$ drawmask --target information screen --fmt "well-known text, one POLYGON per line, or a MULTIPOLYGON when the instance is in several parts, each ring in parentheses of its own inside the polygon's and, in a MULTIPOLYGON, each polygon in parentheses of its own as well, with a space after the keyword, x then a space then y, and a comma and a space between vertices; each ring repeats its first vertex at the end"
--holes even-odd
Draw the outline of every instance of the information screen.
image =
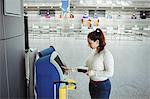
POLYGON ((65 69, 61 67, 64 66, 65 66, 62 62, 58 55, 57 55, 55 59, 54 59, 61 68, 64 74, 65 70, 65 69))

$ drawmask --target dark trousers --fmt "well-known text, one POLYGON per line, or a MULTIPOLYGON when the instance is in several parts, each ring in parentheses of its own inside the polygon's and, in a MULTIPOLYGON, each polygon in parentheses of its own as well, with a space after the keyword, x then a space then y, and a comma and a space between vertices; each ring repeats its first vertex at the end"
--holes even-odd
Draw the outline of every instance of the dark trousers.
POLYGON ((89 90, 91 98, 92 99, 109 99, 111 88, 111 83, 109 79, 106 79, 108 80, 97 82, 93 82, 95 81, 90 80, 89 86, 89 90))

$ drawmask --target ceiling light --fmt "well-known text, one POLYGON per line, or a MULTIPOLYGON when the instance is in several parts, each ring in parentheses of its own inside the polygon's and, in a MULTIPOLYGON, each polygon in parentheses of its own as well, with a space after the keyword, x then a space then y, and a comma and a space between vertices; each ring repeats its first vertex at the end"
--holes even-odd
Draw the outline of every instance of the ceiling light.
POLYGON ((121 3, 121 2, 117 0, 116 2, 119 6, 121 3))
POLYGON ((27 3, 24 3, 24 6, 27 6, 27 3))
POLYGON ((110 1, 107 0, 106 3, 110 5, 111 3, 112 5, 112 1, 108 0, 110 1))
POLYGON ((43 4, 42 2, 42 6, 45 6, 44 2, 43 4))
POLYGON ((80 4, 83 4, 83 0, 80 0, 80 4))
POLYGON ((129 4, 128 3, 123 1, 121 4, 123 5, 121 6, 129 6, 129 4))
POLYGON ((112 6, 116 6, 115 2, 114 4, 113 2, 112 6))
POLYGON ((102 0, 97 0, 98 5, 99 4, 102 3, 102 0))
POLYGON ((125 2, 123 1, 121 1, 121 5, 125 5, 125 2))

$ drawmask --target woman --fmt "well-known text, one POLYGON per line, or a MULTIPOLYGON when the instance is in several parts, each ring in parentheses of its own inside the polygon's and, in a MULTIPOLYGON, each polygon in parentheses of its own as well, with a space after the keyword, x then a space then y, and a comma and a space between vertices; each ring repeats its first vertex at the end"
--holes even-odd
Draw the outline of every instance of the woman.
POLYGON ((88 66, 88 72, 85 73, 90 77, 89 88, 90 95, 92 99, 109 99, 111 88, 111 83, 109 79, 109 77, 111 77, 113 76, 114 68, 114 60, 112 55, 110 51, 105 47, 106 45, 105 38, 103 33, 99 28, 94 31, 88 34, 87 39, 88 43, 90 47, 90 48, 95 49, 88 57, 86 63, 87 68, 88 66))

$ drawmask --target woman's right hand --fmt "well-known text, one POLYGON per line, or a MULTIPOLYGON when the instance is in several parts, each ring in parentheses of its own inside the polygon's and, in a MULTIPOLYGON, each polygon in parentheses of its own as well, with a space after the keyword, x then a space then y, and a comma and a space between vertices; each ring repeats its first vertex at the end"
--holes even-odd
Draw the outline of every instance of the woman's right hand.
POLYGON ((90 70, 86 72, 86 75, 88 76, 92 76, 96 73, 95 72, 94 70, 90 70))
POLYGON ((66 66, 61 66, 65 71, 66 74, 77 71, 77 69, 75 68, 69 68, 66 66))

